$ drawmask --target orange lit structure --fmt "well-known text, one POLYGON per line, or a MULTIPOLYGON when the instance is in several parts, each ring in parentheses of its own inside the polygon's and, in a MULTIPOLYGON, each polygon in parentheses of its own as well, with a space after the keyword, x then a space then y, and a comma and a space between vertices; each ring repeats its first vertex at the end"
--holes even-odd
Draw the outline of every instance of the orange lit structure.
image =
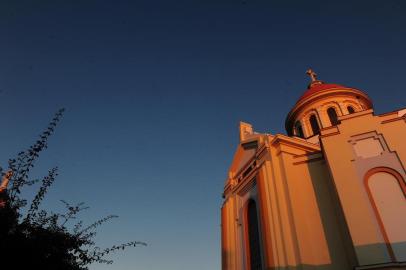
POLYGON ((253 127, 247 123, 240 122, 240 141, 233 159, 224 188, 224 202, 221 210, 222 270, 293 269, 347 270, 352 269, 406 269, 406 186, 405 182, 406 140, 406 109, 375 116, 371 99, 363 91, 335 84, 327 84, 317 79, 315 72, 308 70, 312 80, 307 90, 292 108, 286 119, 286 127, 288 135, 278 134, 273 135, 254 132, 253 127))

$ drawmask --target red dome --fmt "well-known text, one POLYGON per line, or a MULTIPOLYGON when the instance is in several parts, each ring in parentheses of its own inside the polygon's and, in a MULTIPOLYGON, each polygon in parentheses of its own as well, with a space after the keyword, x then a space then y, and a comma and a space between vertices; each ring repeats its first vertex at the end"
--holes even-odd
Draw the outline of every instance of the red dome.
POLYGON ((297 102, 298 103, 304 99, 305 99, 310 96, 315 94, 318 93, 330 90, 331 89, 338 89, 336 88, 343 89, 351 89, 351 88, 336 84, 326 84, 319 82, 321 83, 312 83, 309 87, 299 99, 297 102))
POLYGON ((285 126, 287 131, 289 135, 293 135, 293 126, 298 116, 306 110, 314 109, 314 105, 313 101, 317 100, 327 100, 333 98, 340 96, 343 97, 347 97, 358 103, 361 102, 362 110, 370 109, 373 107, 371 99, 363 92, 358 89, 336 84, 325 83, 321 81, 316 79, 315 73, 310 70, 309 69, 308 73, 311 77, 312 81, 309 85, 307 90, 301 96, 293 107, 288 114, 285 121, 285 126))

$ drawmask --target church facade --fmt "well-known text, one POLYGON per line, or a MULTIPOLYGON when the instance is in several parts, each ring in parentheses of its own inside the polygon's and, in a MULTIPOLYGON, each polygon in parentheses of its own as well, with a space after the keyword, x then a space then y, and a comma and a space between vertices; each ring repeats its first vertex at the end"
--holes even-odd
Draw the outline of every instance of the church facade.
POLYGON ((221 211, 222 270, 292 269, 296 270, 399 269, 406 269, 406 108, 379 115, 374 114, 372 100, 361 90, 336 84, 330 84, 317 80, 315 72, 308 70, 312 82, 288 114, 285 125, 288 135, 257 133, 249 123, 240 122, 240 140, 226 179, 223 195, 224 200, 221 211))

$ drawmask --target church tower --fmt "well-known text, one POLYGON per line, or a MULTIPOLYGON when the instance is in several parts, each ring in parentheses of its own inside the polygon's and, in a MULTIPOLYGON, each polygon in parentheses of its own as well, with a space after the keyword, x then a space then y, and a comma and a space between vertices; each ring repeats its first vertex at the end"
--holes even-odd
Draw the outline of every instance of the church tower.
POLYGON ((287 134, 263 134, 255 132, 251 124, 240 122, 240 142, 235 153, 224 188, 221 221, 222 270, 292 269, 299 270, 406 269, 406 142, 406 108, 379 115, 374 114, 372 101, 364 92, 358 89, 320 81, 312 70, 307 70, 312 82, 287 115, 285 123, 287 134))

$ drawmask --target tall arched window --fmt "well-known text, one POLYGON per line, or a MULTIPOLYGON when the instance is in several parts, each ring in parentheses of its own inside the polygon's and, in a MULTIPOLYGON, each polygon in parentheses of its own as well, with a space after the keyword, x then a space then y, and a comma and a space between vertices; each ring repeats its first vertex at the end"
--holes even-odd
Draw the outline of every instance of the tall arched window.
POLYGON ((351 114, 355 112, 354 108, 351 106, 347 106, 348 113, 351 114))
POLYGON ((248 248, 247 252, 249 252, 248 257, 248 265, 250 266, 249 270, 262 270, 261 256, 260 237, 258 223, 257 209, 256 204, 254 200, 249 200, 247 207, 247 226, 248 248))
POLYGON ((300 122, 301 121, 296 121, 295 124, 295 135, 299 137, 304 138, 304 135, 302 126, 300 122))
POLYGON ((375 168, 368 173, 366 179, 365 179, 369 196, 379 223, 383 235, 387 244, 388 250, 393 260, 402 261, 406 261, 406 245, 397 243, 406 243, 406 237, 404 230, 406 227, 406 188, 404 180, 401 175, 391 169, 385 168, 375 168))
POLYGON ((320 129, 316 115, 312 114, 309 119, 310 120, 310 124, 312 129, 313 135, 315 135, 319 133, 320 129))
POLYGON ((336 111, 333 107, 329 107, 331 108, 328 108, 327 113, 329 117, 330 121, 333 126, 338 124, 339 123, 336 111))

